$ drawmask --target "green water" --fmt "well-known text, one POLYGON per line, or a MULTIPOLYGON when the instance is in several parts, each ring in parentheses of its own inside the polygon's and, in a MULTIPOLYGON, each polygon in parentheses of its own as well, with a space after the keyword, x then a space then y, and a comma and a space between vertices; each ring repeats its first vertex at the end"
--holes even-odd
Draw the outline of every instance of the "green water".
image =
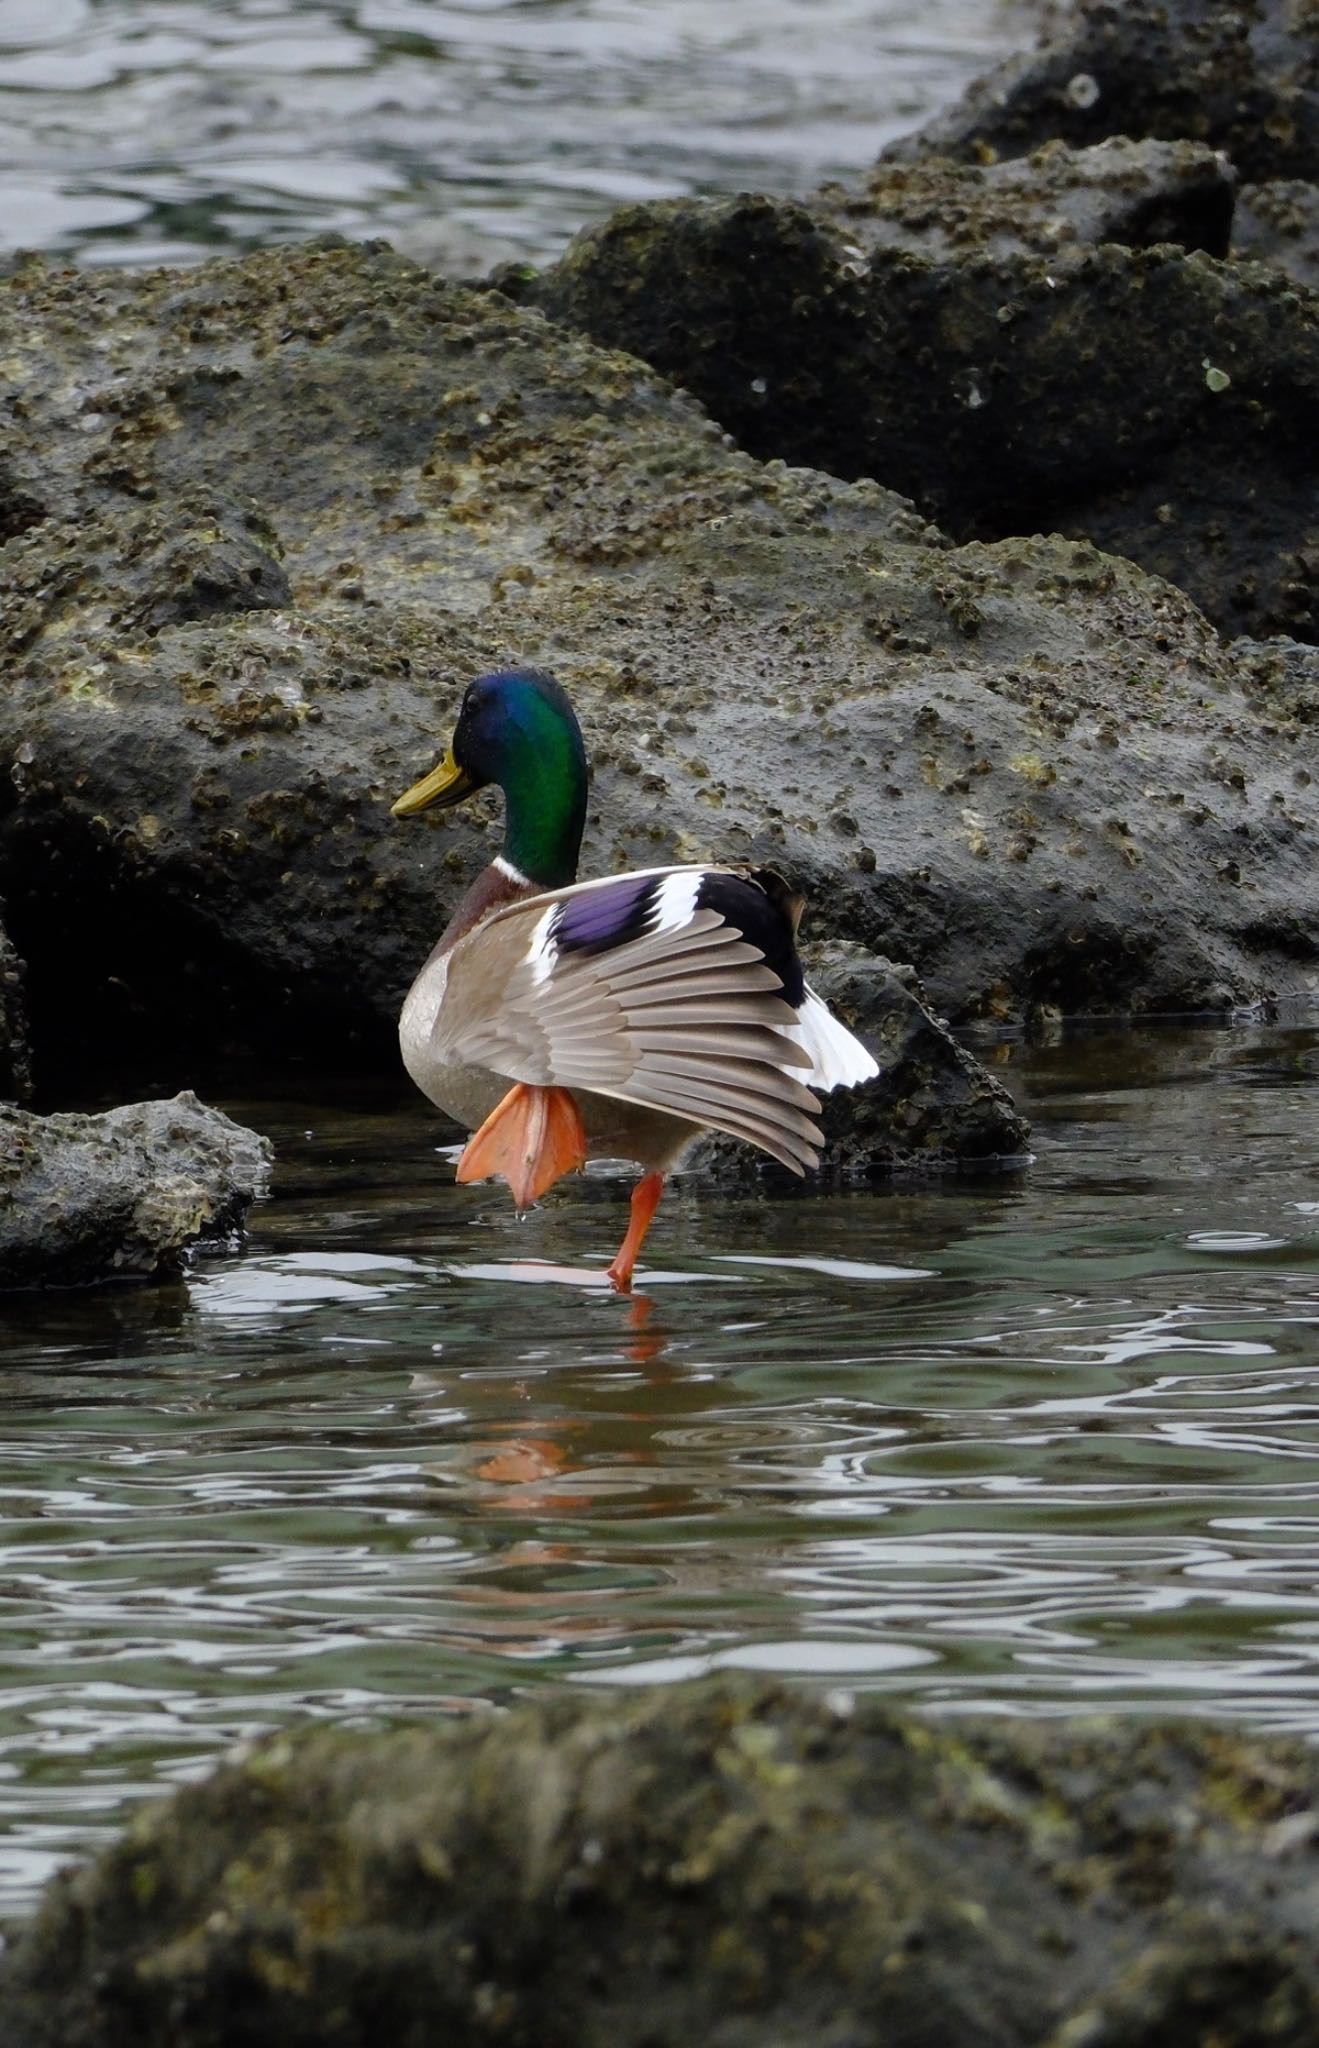
POLYGON ((1270 1728, 1319 1731, 1319 1027, 1133 1031, 999 1056, 1036 1125, 1036 1164, 1011 1180, 766 1199, 679 1182, 655 1223, 634 1304, 544 1268, 603 1265, 623 1231, 626 1184, 603 1178, 567 1187, 522 1223, 490 1189, 457 1190, 424 1104, 404 1093, 225 1105, 275 1138, 280 1178, 240 1257, 200 1266, 184 1284, 6 1301, 0 1312, 0 1904, 19 1909, 56 1864, 101 1842, 136 1801, 202 1769, 230 1741, 311 1714, 362 1727, 565 1683, 618 1684, 735 1666, 876 1689, 935 1711, 1114 1709, 1227 1713, 1270 1728))

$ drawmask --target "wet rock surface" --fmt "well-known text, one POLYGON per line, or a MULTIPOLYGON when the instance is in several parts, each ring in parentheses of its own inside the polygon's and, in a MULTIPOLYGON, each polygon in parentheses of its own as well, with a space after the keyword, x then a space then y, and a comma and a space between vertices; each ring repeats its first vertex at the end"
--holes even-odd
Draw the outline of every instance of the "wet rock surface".
MULTIPOLYGON (((886 961, 860 947, 836 943, 813 950, 807 966, 811 984, 845 1022, 864 1032, 882 1068, 878 1077, 856 1088, 832 1091, 822 1098, 820 1171, 825 1180, 850 1181, 909 1173, 990 1170, 1022 1165, 1029 1147, 1029 1125, 1017 1112, 1008 1090, 951 1037, 945 1023, 930 1012, 913 969, 886 961)), ((747 1163, 745 1149, 715 1132, 702 1140, 692 1162, 713 1176, 744 1177, 747 1163)), ((757 1154, 754 1166, 768 1182, 789 1187, 794 1177, 773 1159, 757 1154)))
POLYGON ((565 1696, 443 1727, 364 1736, 319 1729, 269 1740, 139 1817, 116 1846, 89 1868, 57 1880, 0 1975, 0 2019, 9 2048, 117 2048, 124 2040, 182 2048, 503 2041, 549 2048, 667 2048, 699 2039, 720 2048, 891 2040, 933 2048, 1067 2048, 1076 2043, 1309 2048, 1319 2025, 1314 1913, 1319 1766, 1311 1749, 1202 1725, 915 1722, 866 1699, 808 1697, 750 1685, 670 1688, 604 1703, 565 1696))
POLYGON ((129 1104, 99 1115, 59 1114, 44 1117, 0 1104, 0 1289, 70 1286, 177 1271, 185 1252, 197 1247, 221 1247, 236 1234, 252 1201, 266 1191, 272 1154, 268 1141, 198 1101, 190 1092, 169 1100, 129 1104))
POLYGON ((1248 7, 1194 0, 1115 6, 1105 0, 1046 6, 1038 49, 1015 56, 974 84, 960 102, 885 150, 878 175, 928 164, 935 177, 951 157, 998 180, 1012 173, 1028 181, 1043 155, 1067 143, 1085 158, 1096 141, 1123 151, 1150 146, 1197 147, 1220 165, 1220 200, 1242 180, 1228 211, 1230 242, 1221 248, 1210 234, 1194 241, 1194 214, 1169 208, 1149 233, 1115 215, 1099 237, 1131 244, 1162 239, 1273 266, 1309 290, 1319 283, 1319 34, 1306 0, 1256 0, 1248 7))
MULTIPOLYGON (((102 1046, 150 1038, 295 1056, 392 1058, 396 1006, 468 875, 500 842, 495 801, 397 823, 386 808, 446 742, 465 681, 510 657, 553 667, 580 706, 596 768, 583 872, 715 856, 778 865, 808 896, 807 934, 915 964, 940 1014, 1005 1019, 1038 1002, 1071 1010, 1214 1007, 1313 986, 1319 945, 1308 717, 1260 655, 1239 663, 1181 594, 1084 544, 1035 539, 953 548, 889 491, 752 459, 635 359, 598 348, 491 293, 465 293, 382 251, 312 248, 142 278, 23 269, 0 296, 0 327, 18 398, 9 465, 40 480, 45 515, 7 542, 0 619, 8 688, 0 699, 0 864, 41 1048, 91 1006, 102 1046)), ((1102 251, 1097 262, 1166 305, 1181 287, 1166 253, 1102 251)), ((777 216, 767 202, 712 210, 738 231, 777 216)), ((1219 401, 1197 364, 1193 416, 1219 401)), ((1072 303, 1073 343, 1084 343, 1085 295, 1072 303)), ((1101 407, 1077 427, 1103 436, 1101 407)))
MULTIPOLYGON (((579 237, 554 269, 516 288, 559 320, 643 357, 690 389, 745 447, 847 476, 872 476, 907 495, 959 540, 1052 530, 1087 539, 1179 584, 1224 631, 1319 637, 1316 591, 1319 533, 1312 450, 1319 441, 1319 300, 1280 273, 1162 246, 1086 245, 1085 227, 1116 233, 1121 176, 1112 164, 1083 166, 1051 148, 1037 164, 978 170, 943 162, 884 171, 848 199, 830 191, 812 204, 752 197, 628 207, 579 237)), ((1175 149, 1190 194, 1224 205, 1231 177, 1175 149)), ((1172 217, 1178 181, 1160 198, 1138 178, 1132 233, 1144 203, 1172 217)))
POLYGON ((43 468, 44 516, 10 540, 2 615, 9 683, 0 716, 17 786, 0 797, 0 852, 45 1034, 91 995, 106 1029, 135 1038, 162 1015, 170 1030, 302 1046, 313 1019, 320 1048, 389 1044, 398 1002, 470 870, 498 843, 492 805, 439 826, 394 824, 387 804, 445 740, 461 686, 479 669, 512 656, 558 658, 593 730, 600 773, 590 864, 662 857, 699 826, 710 851, 723 832, 692 787, 677 807, 638 783, 656 704, 676 671, 668 715, 694 709, 716 680, 698 656, 709 606, 691 561, 701 532, 731 519, 774 574, 794 534, 827 559, 840 550, 832 529, 923 541, 924 525, 896 499, 781 473, 768 477, 635 363, 612 358, 383 255, 343 252, 272 257, 126 285, 39 272, 10 287, 5 311, 28 419, 10 467, 43 468), (292 605, 269 608, 284 576, 297 581, 292 605), (60 920, 72 943, 51 948, 60 920))

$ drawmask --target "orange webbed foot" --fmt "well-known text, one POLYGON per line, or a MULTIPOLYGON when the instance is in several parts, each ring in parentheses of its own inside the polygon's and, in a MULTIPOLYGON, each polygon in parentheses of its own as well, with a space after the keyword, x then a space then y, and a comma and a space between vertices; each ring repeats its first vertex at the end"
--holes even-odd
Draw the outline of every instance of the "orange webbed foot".
POLYGON ((456 1179, 464 1184, 500 1175, 506 1179, 517 1207, 526 1210, 564 1174, 585 1166, 586 1140, 580 1114, 571 1093, 564 1088, 518 1083, 506 1094, 465 1147, 457 1166, 456 1179))

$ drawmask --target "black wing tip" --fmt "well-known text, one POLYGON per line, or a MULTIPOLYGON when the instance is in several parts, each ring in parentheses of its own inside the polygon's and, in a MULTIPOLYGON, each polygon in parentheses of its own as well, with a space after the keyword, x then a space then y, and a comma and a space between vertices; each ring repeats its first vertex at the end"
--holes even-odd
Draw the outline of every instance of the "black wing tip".
POLYGON ((698 905, 715 910, 721 918, 759 951, 780 982, 785 999, 797 1010, 806 997, 804 975, 796 950, 796 932, 802 905, 776 870, 765 868, 750 870, 708 870, 697 891, 698 905))

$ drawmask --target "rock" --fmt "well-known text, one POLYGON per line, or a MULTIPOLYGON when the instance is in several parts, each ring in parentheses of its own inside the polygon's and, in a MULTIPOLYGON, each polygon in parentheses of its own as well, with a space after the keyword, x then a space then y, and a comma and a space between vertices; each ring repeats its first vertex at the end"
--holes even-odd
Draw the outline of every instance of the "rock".
POLYGON ((1319 67, 1312 0, 1252 0, 1249 6, 1211 0, 1080 0, 1074 7, 1053 13, 1037 51, 1009 59, 970 87, 960 102, 884 152, 892 160, 930 154, 986 159, 1019 156, 1055 138, 1080 147, 1113 135, 1194 140, 1224 151, 1246 179, 1319 177, 1319 67))
POLYGON ((1234 253, 1245 259, 1271 264, 1311 291, 1319 287, 1319 184, 1295 180, 1277 180, 1247 187, 1240 193, 1234 216, 1232 243, 1234 253))
MULTIPOLYGON (((1023 206, 1017 184, 1028 172, 971 173, 925 164, 913 195, 885 175, 845 207, 835 192, 815 204, 750 197, 629 207, 577 238, 557 267, 521 290, 555 318, 641 356, 688 387, 747 448, 850 476, 870 475, 909 497, 958 539, 1052 530, 1087 539, 1179 584, 1224 631, 1319 637, 1313 557, 1319 552, 1319 512, 1309 451, 1319 440, 1319 297, 1295 290, 1285 277, 1164 247, 1131 249, 1069 242, 1085 212, 1058 215, 1057 250, 1045 258, 1013 247, 1039 240, 1050 216, 1023 206), (896 193, 896 225, 882 234, 871 221, 872 191, 881 207, 896 193)), ((1051 190, 1068 166, 1053 151, 1037 169, 1051 190)))
POLYGON ((141 1814, 96 1864, 56 1879, 0 1975, 0 2027, 9 2048, 347 2048, 497 2040, 546 2048, 771 2048, 890 2041, 926 2048, 1067 2048, 1082 2042, 1125 2048, 1310 2048, 1319 2029, 1319 1967, 1314 1940, 1319 1764, 1308 1745, 1191 1723, 917 1720, 863 1697, 803 1694, 752 1684, 669 1687, 599 1700, 581 1688, 445 1726, 353 1735, 319 1727, 270 1738, 141 1814))
POLYGON ((835 946, 812 969, 812 982, 833 1008, 856 1027, 864 1028, 882 1069, 878 1077, 855 1091, 831 1091, 822 1105, 825 1173, 844 1179, 915 1170, 980 1169, 1020 1165, 1026 1157, 1031 1131, 1003 1084, 993 1077, 926 1007, 920 993, 891 966, 855 947, 835 946))
POLYGON ((1233 645, 1232 654, 1243 675, 1248 676, 1252 694, 1261 706, 1274 705, 1286 718, 1314 728, 1319 725, 1319 647, 1278 637, 1264 641, 1240 640, 1233 645))
POLYGON ((597 863, 624 837, 645 858, 664 837, 653 795, 619 806, 641 762, 607 759, 619 699, 658 687, 648 637, 674 611, 672 666, 689 703, 702 689, 689 665, 709 602, 676 556, 721 520, 780 555, 795 532, 832 556, 849 526, 871 543, 893 533, 923 543, 924 523, 895 498, 782 474, 768 477, 648 373, 378 252, 323 250, 124 282, 26 268, 0 295, 0 318, 24 407, 10 463, 42 478, 45 515, 16 530, 4 552, 2 749, 14 758, 17 789, 0 800, 0 859, 29 963, 40 1036, 53 1047, 93 1003, 104 1042, 262 1045, 339 1053, 366 1034, 373 1058, 389 1045, 398 1002, 467 870, 493 843, 488 807, 439 831, 391 822, 387 803, 441 743, 459 688, 483 664, 559 646, 598 739, 611 813, 592 840, 597 863), (199 590, 196 556, 209 506, 223 568, 199 590), (642 566, 673 587, 623 604, 642 566), (278 577, 297 571, 296 603, 271 611, 278 577), (255 609, 232 609, 247 583, 255 609))
MULTIPOLYGON (((469 677, 510 658, 553 667, 580 707, 595 768, 583 873, 717 856, 780 866, 808 896, 808 935, 915 963, 939 1014, 1007 1019, 1040 1002, 1069 1011, 1214 1007, 1315 985, 1315 792, 1300 779, 1312 734, 1174 590, 1084 544, 1039 538, 954 548, 890 491, 752 459, 635 358, 603 350, 494 294, 460 291, 379 249, 310 247, 142 276, 25 267, 0 288, 0 341, 17 398, 10 461, 41 481, 47 514, 4 545, 0 601, 0 872, 44 1062, 68 1046, 84 1062, 88 1013, 101 1047, 250 1050, 266 1059, 393 1060, 397 1005, 467 877, 500 843, 495 802, 393 822, 388 802, 437 757, 469 677), (224 524, 226 562, 252 546, 289 581, 288 605, 216 611, 187 561, 169 585, 167 534, 200 532, 204 505, 224 524)), ((1166 315, 1186 281, 1169 252, 1105 250, 1084 259, 1123 283, 1134 321, 1166 315)), ((1089 365, 1110 396, 1078 411, 1077 438, 1099 447, 1124 396, 1118 367, 1089 365)), ((1167 370, 1168 398, 1208 437, 1212 403, 1197 356, 1189 394, 1167 370)), ((1045 288, 1021 305, 1023 345, 1058 316, 1045 288)), ((750 201, 719 216, 752 241, 776 209, 750 201)), ((834 245, 803 212, 805 271, 834 245)), ((1092 299, 1061 293, 1080 338, 1092 299)), ((926 274, 909 252, 891 251, 893 278, 926 274)), ((915 374, 897 358, 896 415, 915 374)), ((1139 443, 1142 406, 1133 398, 1123 421, 1139 443)))
POLYGON ((1034 254, 1051 257, 1070 248, 1111 242, 1138 249, 1168 243, 1222 257, 1230 248, 1237 180, 1233 167, 1215 150, 1188 142, 1132 141, 1119 137, 1080 151, 1056 142, 1043 145, 1027 159, 981 165, 922 155, 911 161, 880 161, 856 187, 829 184, 809 203, 812 213, 853 237, 859 256, 869 258, 878 249, 905 249, 925 259, 1034 254))
POLYGON ((24 1101, 30 1093, 32 1080, 23 995, 23 965, 0 922, 0 1101, 24 1101))
POLYGON ((62 1114, 42 1117, 0 1104, 0 1289, 71 1286, 178 1270, 185 1251, 224 1246, 234 1237, 251 1202, 266 1191, 272 1152, 268 1141, 184 1092, 170 1100, 135 1103, 98 1115, 62 1114))
POLYGON ((8 457, 0 452, 0 542, 5 541, 39 523, 45 514, 31 473, 27 474, 12 465, 8 457))
MULTIPOLYGON (((882 1066, 879 1077, 856 1088, 832 1091, 822 1099, 821 1127, 825 1138, 819 1170, 824 1180, 845 1181, 925 1171, 984 1170, 1023 1164, 1031 1134, 1008 1092, 926 1007, 911 968, 898 968, 859 947, 836 943, 812 950, 807 969, 812 986, 851 1027, 863 1033, 882 1066)), ((703 1138, 691 1162, 713 1176, 742 1177, 746 1171, 746 1150, 718 1133, 703 1138)), ((769 1157, 756 1154, 755 1167, 769 1181, 788 1187, 796 1177, 769 1157)))
POLYGON ((1311 290, 1319 284, 1319 76, 1313 24, 1285 0, 1266 0, 1248 10, 1196 0, 1119 6, 1092 0, 1087 5, 1048 8, 1038 51, 1009 59, 916 134, 889 145, 868 185, 887 213, 899 216, 910 205, 893 179, 907 169, 942 184, 951 158, 1004 198, 1017 178, 1029 190, 1050 151, 1084 164, 1097 141, 1140 164, 1144 149, 1190 151, 1166 198, 1123 214, 1116 190, 1112 218, 1076 223, 1065 212, 1058 225, 1067 239, 1112 240, 1136 247, 1169 240, 1216 255, 1232 255, 1271 264, 1311 290), (1233 202, 1233 188, 1242 173, 1248 181, 1233 202))

